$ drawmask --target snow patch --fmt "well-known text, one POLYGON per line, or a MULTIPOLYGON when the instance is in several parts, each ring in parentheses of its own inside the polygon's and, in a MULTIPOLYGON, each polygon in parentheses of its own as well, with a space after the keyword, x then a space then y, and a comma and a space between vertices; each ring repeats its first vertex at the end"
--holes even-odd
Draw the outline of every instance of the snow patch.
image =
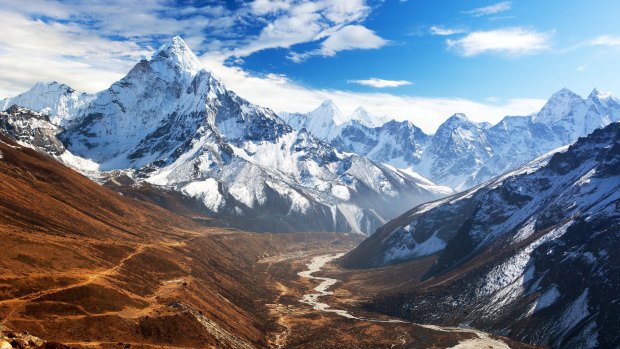
POLYGON ((211 177, 203 181, 195 181, 182 188, 181 191, 191 197, 200 199, 207 208, 214 212, 218 212, 224 206, 225 202, 223 195, 219 192, 219 182, 211 177))
POLYGON ((343 200, 349 200, 350 198, 350 193, 349 189, 345 186, 339 185, 334 185, 333 187, 332 185, 331 193, 338 198, 342 199, 343 200))

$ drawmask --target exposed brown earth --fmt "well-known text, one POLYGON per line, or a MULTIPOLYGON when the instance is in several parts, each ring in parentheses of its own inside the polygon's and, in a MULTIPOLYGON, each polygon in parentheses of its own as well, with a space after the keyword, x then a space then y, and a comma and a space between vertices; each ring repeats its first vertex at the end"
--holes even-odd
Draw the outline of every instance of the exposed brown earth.
MULTIPOLYGON (((200 225, 193 219, 175 214, 158 206, 126 197, 97 184, 43 155, 14 143, 0 135, 0 182, 2 186, 0 200, 0 244, 3 256, 0 260, 0 323, 7 328, 46 340, 30 347, 65 344, 71 347, 136 348, 385 348, 447 348, 474 337, 473 333, 440 331, 404 323, 382 323, 355 320, 321 312, 299 302, 301 296, 316 287, 316 283, 298 276, 312 257, 322 254, 348 251, 361 240, 360 236, 325 233, 301 234, 257 234, 200 225)), ((355 275, 332 268, 328 270, 345 281, 330 302, 361 314, 357 304, 394 278, 391 274, 360 273, 355 275)), ((379 319, 379 314, 366 314, 379 319)))

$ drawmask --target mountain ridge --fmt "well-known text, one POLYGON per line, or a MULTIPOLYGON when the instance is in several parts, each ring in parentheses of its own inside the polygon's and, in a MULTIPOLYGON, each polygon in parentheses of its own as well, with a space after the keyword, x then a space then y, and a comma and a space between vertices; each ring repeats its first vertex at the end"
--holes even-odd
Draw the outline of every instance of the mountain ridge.
MULTIPOLYGON (((338 149, 367 157, 376 162, 389 164, 398 168, 411 170, 420 174, 434 182, 458 190, 465 190, 510 170, 554 149, 571 143, 593 131, 614 121, 620 121, 620 101, 609 93, 605 93, 595 89, 585 99, 564 87, 551 96, 540 111, 529 116, 506 116, 495 125, 473 122, 461 113, 456 113, 444 121, 433 135, 427 134, 416 127, 407 126, 408 121, 391 121, 380 126, 372 127, 352 120, 337 127, 333 126, 334 122, 328 120, 323 123, 329 126, 329 130, 321 129, 315 132, 338 149), (401 132, 394 134, 394 123, 401 124, 401 132)), ((312 114, 295 114, 298 119, 308 119, 305 124, 291 123, 292 128, 304 127, 312 121, 312 114)))

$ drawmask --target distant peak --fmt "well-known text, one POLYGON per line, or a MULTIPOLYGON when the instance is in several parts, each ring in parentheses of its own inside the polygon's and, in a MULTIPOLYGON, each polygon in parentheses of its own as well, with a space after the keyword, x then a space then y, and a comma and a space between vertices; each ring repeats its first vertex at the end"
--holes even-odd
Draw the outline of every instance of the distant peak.
POLYGON ((454 120, 467 121, 469 122, 470 121, 467 116, 463 113, 454 113, 449 119, 450 121, 450 119, 454 120))
POLYGON ((463 113, 455 113, 440 125, 440 128, 452 129, 457 128, 463 126, 475 126, 478 124, 468 119, 468 117, 463 113))
POLYGON ((560 98, 564 99, 569 98, 577 98, 582 99, 580 98, 582 97, 575 93, 571 90, 565 87, 553 94, 551 98, 554 99, 560 98))
POLYGON ((58 90, 63 90, 67 92, 74 92, 74 89, 73 89, 69 86, 65 84, 59 83, 56 81, 46 82, 40 81, 34 84, 31 90, 51 90, 49 89, 58 90))
POLYGON ((331 113, 335 113, 339 114, 341 112, 340 111, 334 102, 330 99, 326 99, 326 100, 322 102, 320 106, 318 107, 313 111, 310 113, 323 112, 327 111, 331 113))
POLYGON ((341 124, 345 122, 343 115, 339 109, 331 99, 327 99, 321 103, 321 105, 309 113, 310 118, 318 122, 318 120, 323 120, 320 122, 329 122, 329 120, 337 125, 341 124))
POLYGON ((613 96, 611 92, 603 91, 600 90, 596 88, 594 88, 592 92, 590 94, 588 98, 592 100, 596 99, 601 100, 607 99, 613 96))
POLYGON ((191 50, 185 42, 179 35, 175 36, 169 41, 161 45, 157 52, 157 53, 164 52, 172 52, 179 53, 190 52, 191 54, 191 50))
POLYGON ((363 113, 368 114, 367 110, 362 106, 360 106, 356 108, 355 112, 359 113, 363 113))
POLYGON ((330 99, 326 99, 321 103, 320 107, 335 107, 334 101, 330 99))
POLYGON ((550 98, 539 112, 533 115, 533 122, 552 124, 558 122, 568 115, 570 111, 581 106, 584 102, 583 98, 567 88, 563 88, 552 95, 550 98))

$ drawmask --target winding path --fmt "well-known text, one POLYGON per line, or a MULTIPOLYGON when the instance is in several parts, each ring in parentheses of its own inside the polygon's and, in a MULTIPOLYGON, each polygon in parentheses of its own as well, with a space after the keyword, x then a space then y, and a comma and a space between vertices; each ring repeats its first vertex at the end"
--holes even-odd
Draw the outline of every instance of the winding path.
POLYGON ((331 308, 327 303, 320 302, 318 298, 334 294, 329 289, 340 280, 324 277, 313 276, 313 274, 318 272, 328 263, 344 255, 344 253, 315 256, 307 266, 307 270, 298 273, 299 276, 308 279, 321 281, 319 285, 314 288, 315 293, 308 293, 303 295, 299 302, 312 306, 316 310, 324 312, 331 313, 347 318, 361 321, 365 321, 381 323, 405 323, 444 332, 463 332, 475 334, 478 338, 465 340, 450 349, 474 349, 478 348, 499 349, 511 349, 508 345, 500 340, 492 338, 489 334, 472 329, 453 327, 444 327, 432 325, 424 325, 397 319, 384 320, 359 317, 352 314, 345 310, 331 308))

